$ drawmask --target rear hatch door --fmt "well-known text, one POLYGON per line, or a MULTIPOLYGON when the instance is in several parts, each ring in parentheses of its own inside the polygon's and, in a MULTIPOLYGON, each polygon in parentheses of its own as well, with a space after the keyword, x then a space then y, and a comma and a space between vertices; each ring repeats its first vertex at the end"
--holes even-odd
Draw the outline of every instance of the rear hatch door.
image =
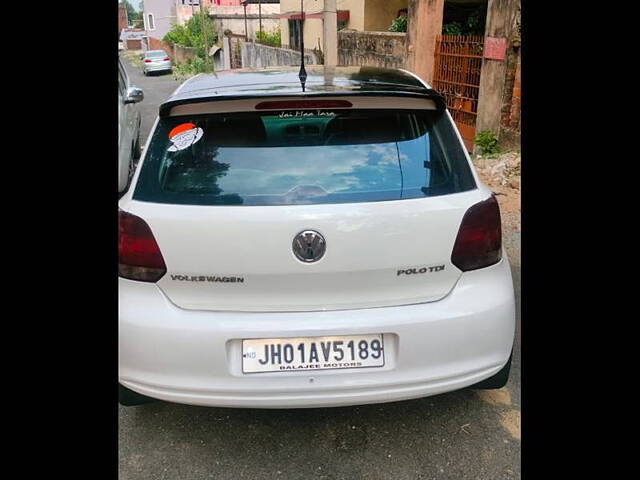
POLYGON ((449 260, 459 226, 468 207, 488 196, 478 188, 449 116, 436 110, 360 109, 284 109, 275 111, 226 113, 160 118, 142 164, 132 200, 123 208, 143 218, 153 231, 169 271, 157 284, 177 306, 190 309, 253 311, 294 311, 362 308, 436 301, 449 293, 462 273, 449 260), (318 232, 326 241, 326 250, 316 261, 302 262, 296 255, 295 238, 303 231, 318 232))
POLYGON ((157 284, 177 306, 190 309, 251 311, 285 311, 328 310, 398 305, 434 301, 442 298, 453 288, 461 273, 449 260, 459 224, 468 206, 480 199, 477 191, 461 194, 437 198, 361 204, 355 206, 348 204, 300 206, 254 207, 222 207, 132 204, 131 212, 144 218, 152 230, 163 254, 169 272, 157 284), (318 231, 326 240, 326 251, 318 262, 304 263, 295 256, 292 246, 296 235, 303 230, 318 231))

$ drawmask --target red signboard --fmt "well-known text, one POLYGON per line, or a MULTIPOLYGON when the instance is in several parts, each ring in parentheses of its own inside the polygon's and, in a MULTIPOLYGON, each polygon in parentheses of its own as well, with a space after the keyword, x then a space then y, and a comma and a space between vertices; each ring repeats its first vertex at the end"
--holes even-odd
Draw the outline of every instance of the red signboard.
POLYGON ((483 56, 485 59, 504 60, 506 52, 506 38, 486 37, 484 43, 483 56))

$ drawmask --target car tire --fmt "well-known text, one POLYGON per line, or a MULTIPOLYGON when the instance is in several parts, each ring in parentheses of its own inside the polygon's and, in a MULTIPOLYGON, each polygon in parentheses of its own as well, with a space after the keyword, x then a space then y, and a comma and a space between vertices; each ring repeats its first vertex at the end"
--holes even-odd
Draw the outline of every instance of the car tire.
POLYGON ((473 385, 469 388, 476 390, 497 389, 504 387, 507 384, 509 377, 512 360, 512 352, 507 362, 503 368, 498 372, 492 376, 478 383, 473 385))
POLYGON ((153 402, 157 401, 157 400, 138 393, 119 384, 119 403, 124 406, 135 406, 153 402))

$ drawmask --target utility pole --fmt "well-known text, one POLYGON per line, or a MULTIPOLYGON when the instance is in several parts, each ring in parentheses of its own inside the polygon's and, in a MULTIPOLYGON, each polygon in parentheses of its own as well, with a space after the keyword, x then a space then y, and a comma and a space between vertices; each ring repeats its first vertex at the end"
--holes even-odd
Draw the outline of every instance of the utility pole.
POLYGON ((304 28, 303 30, 304 22, 304 15, 303 0, 301 0, 301 16, 299 34, 300 38, 299 39, 300 43, 301 61, 301 72, 304 72, 306 80, 306 72, 304 69, 304 28))
POLYGON ((204 46, 204 55, 205 69, 206 69, 208 62, 208 45, 206 33, 204 13, 203 6, 202 7, 203 0, 200 0, 201 27, 203 36, 204 46))
POLYGON ((433 81, 434 62, 436 43, 436 37, 442 33, 442 25, 445 0, 408 0, 407 32, 406 37, 407 69, 416 74, 430 85, 433 81))
POLYGON ((259 29, 261 36, 262 34, 262 25, 261 8, 261 0, 259 2, 259 29))
POLYGON ((501 112, 505 82, 507 51, 512 39, 512 33, 518 2, 514 0, 488 0, 483 53, 479 90, 477 114, 475 127, 477 132, 488 130, 499 138, 501 127, 501 112))
POLYGON ((324 65, 327 66, 336 66, 338 62, 337 55, 337 15, 336 0, 324 0, 323 21, 324 65))
POLYGON ((247 10, 246 12, 247 6, 247 0, 243 0, 242 4, 244 8, 244 14, 245 38, 245 42, 249 41, 248 40, 247 18, 247 10))
POLYGON ((299 74, 299 78, 301 82, 303 92, 305 92, 305 86, 307 75, 304 64, 304 54, 305 56, 304 48, 304 36, 302 27, 304 22, 304 15, 303 0, 301 0, 301 19, 300 24, 301 26, 299 30, 300 42, 301 64, 299 74))

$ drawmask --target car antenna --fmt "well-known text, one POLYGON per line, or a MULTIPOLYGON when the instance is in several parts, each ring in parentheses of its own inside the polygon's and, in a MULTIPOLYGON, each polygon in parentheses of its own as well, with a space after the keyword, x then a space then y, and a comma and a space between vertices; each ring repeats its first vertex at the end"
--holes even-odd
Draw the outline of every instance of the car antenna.
POLYGON ((301 64, 299 73, 299 77, 302 87, 302 91, 305 92, 305 83, 307 78, 307 74, 305 69, 304 60, 304 46, 303 25, 304 19, 303 0, 301 0, 301 16, 299 32, 300 45, 301 59, 301 64))

